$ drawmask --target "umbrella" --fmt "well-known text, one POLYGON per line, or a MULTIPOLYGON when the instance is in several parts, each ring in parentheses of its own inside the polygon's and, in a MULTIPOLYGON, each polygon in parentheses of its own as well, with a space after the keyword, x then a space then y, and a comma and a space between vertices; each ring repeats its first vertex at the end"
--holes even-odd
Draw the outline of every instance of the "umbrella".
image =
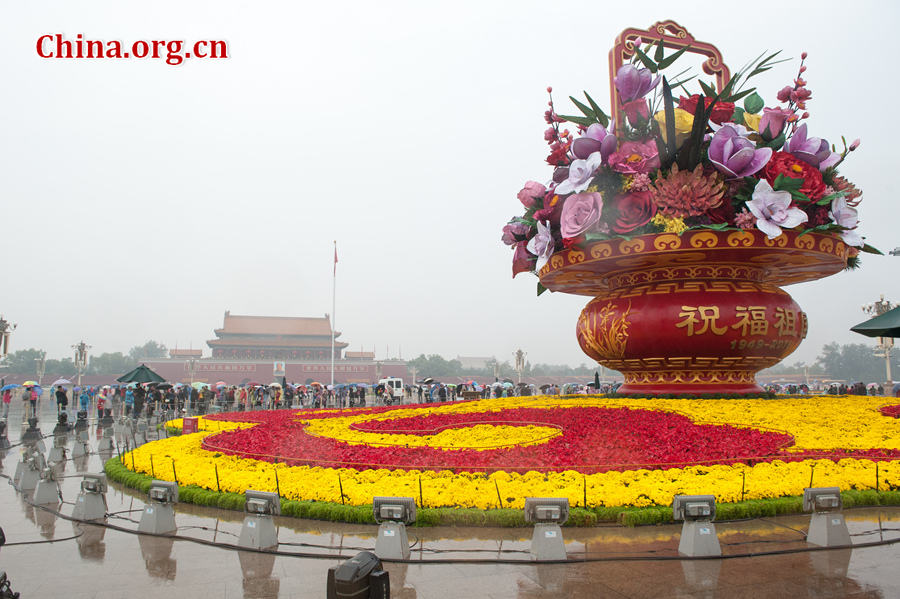
POLYGON ((4 391, 16 388, 18 388, 22 385, 16 384, 7 384, 0 388, 0 391, 4 391))
POLYGON ((159 389, 168 389, 173 387, 173 385, 168 383, 160 383, 162 384, 158 384, 155 386, 159 389))
POLYGON ((68 385, 72 384, 72 381, 69 380, 64 378, 61 378, 51 383, 51 386, 68 385))
POLYGON ((425 384, 430 384, 434 382, 434 380, 432 377, 428 377, 421 381, 425 384))
POLYGON ((900 337, 900 307, 896 307, 888 312, 859 324, 851 328, 851 331, 870 337, 900 337))
POLYGON ((313 382, 308 384, 318 386, 320 386, 321 388, 322 384, 318 382, 313 382))
POLYGON ((208 383, 200 382, 195 382, 191 385, 196 389, 200 389, 208 386, 208 383))
POLYGON ((155 382, 160 383, 165 382, 164 378, 160 376, 149 368, 142 364, 130 372, 118 378, 117 381, 122 382, 133 382, 146 383, 155 382))
POLYGON ((24 386, 38 386, 38 382, 37 381, 29 380, 21 384, 24 386))
POLYGON ((273 382, 269 384, 269 386, 282 388, 281 387, 283 386, 279 383, 277 382, 273 382))

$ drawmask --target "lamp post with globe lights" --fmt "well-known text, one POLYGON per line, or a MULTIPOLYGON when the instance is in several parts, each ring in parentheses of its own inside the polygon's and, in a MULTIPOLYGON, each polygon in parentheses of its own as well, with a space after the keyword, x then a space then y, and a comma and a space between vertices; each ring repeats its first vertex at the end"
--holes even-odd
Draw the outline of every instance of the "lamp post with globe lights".
POLYGON ((80 388, 82 376, 86 370, 86 368, 88 361, 88 350, 92 348, 83 341, 70 347, 75 350, 75 361, 74 359, 77 375, 77 384, 80 388))
MULTIPOLYGON (((893 383, 891 367, 891 353, 894 343, 893 337, 878 337, 878 345, 875 352, 876 357, 885 357, 887 385, 888 390, 893 383)), ((886 300, 882 294, 878 301, 862 306, 862 310, 873 318, 886 313, 898 306, 898 303, 886 300)))
POLYGON ((525 357, 528 354, 521 349, 514 352, 515 360, 515 368, 517 372, 517 383, 521 385, 522 379, 522 374, 525 368, 525 357))
POLYGON ((46 351, 41 351, 39 357, 35 358, 36 368, 36 373, 39 387, 42 385, 42 379, 45 373, 46 363, 46 351))
POLYGON ((18 324, 11 323, 4 318, 2 314, 0 314, 0 364, 7 358, 9 347, 9 341, 12 333, 16 328, 18 324))

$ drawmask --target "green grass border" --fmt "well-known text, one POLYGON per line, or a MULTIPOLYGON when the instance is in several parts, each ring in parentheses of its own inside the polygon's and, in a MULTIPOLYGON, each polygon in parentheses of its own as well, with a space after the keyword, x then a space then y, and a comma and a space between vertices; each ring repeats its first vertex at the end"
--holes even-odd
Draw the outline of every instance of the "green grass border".
MULTIPOLYGON (((527 527, 522 510, 509 508, 483 510, 474 508, 421 508, 417 509, 416 526, 527 527)), ((571 507, 567 527, 588 527, 603 523, 615 523, 629 527, 673 523, 672 508, 664 506, 634 507, 610 507, 599 506, 591 508, 571 507)), ((282 515, 306 519, 350 523, 375 524, 371 505, 353 506, 329 502, 304 501, 281 499, 282 515)), ((802 513, 802 496, 753 500, 716 504, 716 520, 724 521, 802 513)), ((179 485, 179 502, 231 510, 244 511, 244 494, 214 491, 194 485, 179 485)), ((844 507, 900 506, 900 491, 848 490, 841 493, 844 507)), ((117 456, 106 461, 104 468, 108 478, 146 494, 154 478, 145 474, 135 473, 122 464, 117 456)))

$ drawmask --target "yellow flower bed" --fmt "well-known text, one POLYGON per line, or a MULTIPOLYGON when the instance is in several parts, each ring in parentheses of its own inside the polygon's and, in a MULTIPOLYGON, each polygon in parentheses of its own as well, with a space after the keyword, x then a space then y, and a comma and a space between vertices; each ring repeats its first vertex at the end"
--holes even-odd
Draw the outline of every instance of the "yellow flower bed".
MULTIPOLYGON (((179 482, 216 490, 216 467, 221 490, 241 493, 248 488, 276 491, 275 471, 283 498, 341 502, 341 485, 346 503, 365 506, 377 495, 419 497, 420 484, 425 507, 521 508, 527 496, 568 497, 572 505, 583 505, 585 495, 588 505, 621 506, 669 505, 674 494, 715 494, 720 502, 798 495, 812 482, 814 486, 835 486, 845 489, 870 489, 876 486, 876 463, 868 459, 777 461, 752 465, 717 465, 655 470, 614 471, 584 475, 576 471, 478 474, 443 471, 339 469, 278 464, 214 453, 201 448, 201 439, 215 432, 247 427, 253 424, 200 419, 200 432, 148 443, 123 456, 126 466, 164 480, 174 480, 173 461, 179 482)), ((621 407, 679 412, 695 422, 782 430, 796 437, 796 450, 900 448, 900 421, 879 414, 877 408, 886 403, 884 398, 830 396, 771 400, 668 400, 581 398, 574 400, 549 397, 486 400, 403 410, 402 418, 436 413, 497 412, 510 408, 621 407)), ((353 423, 374 419, 397 419, 401 413, 387 412, 304 420, 308 432, 352 443, 365 443, 381 435, 350 429, 353 423)), ((900 487, 900 461, 878 461, 880 487, 900 487)))

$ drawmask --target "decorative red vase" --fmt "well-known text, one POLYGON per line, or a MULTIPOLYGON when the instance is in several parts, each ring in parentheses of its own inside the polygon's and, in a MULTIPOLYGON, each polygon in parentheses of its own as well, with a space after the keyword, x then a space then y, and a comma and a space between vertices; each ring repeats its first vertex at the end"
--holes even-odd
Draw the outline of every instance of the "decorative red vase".
POLYGON ((807 333, 807 318, 795 301, 779 286, 813 280, 834 274, 845 268, 850 249, 836 235, 785 233, 772 241, 759 231, 690 230, 680 235, 667 233, 595 242, 555 254, 539 273, 542 284, 552 291, 594 296, 579 316, 576 332, 582 351, 598 362, 625 375, 625 384, 617 391, 628 394, 742 394, 762 392, 754 377, 759 370, 772 366, 793 352, 807 333))

